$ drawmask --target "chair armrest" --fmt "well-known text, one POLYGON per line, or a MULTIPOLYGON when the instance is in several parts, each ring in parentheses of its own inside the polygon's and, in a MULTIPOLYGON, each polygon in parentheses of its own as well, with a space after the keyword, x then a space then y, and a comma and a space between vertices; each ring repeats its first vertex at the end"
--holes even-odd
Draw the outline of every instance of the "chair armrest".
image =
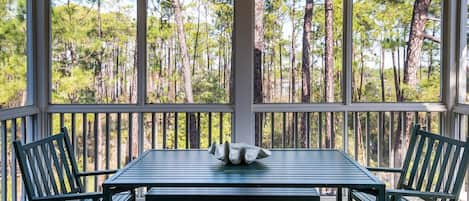
POLYGON ((368 170, 374 172, 382 172, 397 173, 401 173, 402 171, 402 169, 400 168, 394 168, 378 167, 367 167, 368 170))
POLYGON ((419 197, 424 199, 427 198, 432 200, 436 200, 437 198, 448 199, 454 199, 457 197, 454 195, 446 193, 434 192, 424 192, 413 190, 395 189, 397 190, 391 189, 393 190, 387 190, 386 193, 387 195, 398 196, 404 196, 419 197))
POLYGON ((84 176, 90 176, 101 175, 112 174, 117 172, 117 170, 98 170, 98 171, 82 172, 77 174, 77 176, 83 177, 84 176))
POLYGON ((91 199, 98 199, 103 197, 103 195, 102 193, 94 192, 91 192, 87 193, 79 193, 71 194, 53 195, 45 197, 36 198, 32 199, 35 201, 57 201, 72 200, 91 199))

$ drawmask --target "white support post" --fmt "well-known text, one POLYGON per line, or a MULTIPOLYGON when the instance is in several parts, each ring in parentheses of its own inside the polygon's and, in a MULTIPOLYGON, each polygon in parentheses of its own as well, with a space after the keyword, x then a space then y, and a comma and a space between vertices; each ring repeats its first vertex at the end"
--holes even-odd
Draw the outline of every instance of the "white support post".
POLYGON ((457 37, 456 31, 457 11, 457 1, 443 1, 443 17, 442 38, 441 58, 442 80, 441 78, 442 94, 441 92, 442 102, 447 106, 447 111, 444 116, 443 133, 447 136, 451 137, 455 137, 455 133, 457 124, 455 120, 455 115, 452 113, 453 109, 457 102, 457 81, 456 50, 457 49, 455 37, 457 37))
POLYGON ((147 74, 146 70, 147 54, 147 40, 146 42, 147 26, 146 22, 147 20, 147 0, 138 0, 137 3, 137 36, 136 40, 137 44, 137 85, 137 105, 144 105, 146 101, 146 79, 147 74))
MULTIPOLYGON (((466 69, 467 63, 467 32, 466 28, 467 24, 467 0, 458 0, 457 11, 458 11, 457 18, 457 31, 456 29, 457 37, 457 65, 457 76, 458 80, 456 84, 457 84, 457 104, 466 104, 466 96, 467 90, 466 85, 467 73, 466 69)), ((460 121, 458 127, 462 133, 461 137, 464 138, 460 140, 467 140, 467 136, 469 129, 467 122, 467 115, 458 115, 462 117, 462 121, 460 121)), ((462 198, 465 196, 465 200, 469 201, 469 170, 467 170, 465 182, 462 189, 465 189, 466 195, 463 194, 459 197, 462 198)))
MULTIPOLYGON (((343 102, 345 106, 350 106, 352 103, 352 47, 353 43, 352 38, 352 21, 353 15, 352 11, 353 7, 353 0, 343 0, 343 7, 344 8, 343 15, 343 55, 344 55, 343 59, 343 63, 342 72, 343 70, 342 86, 343 102)), ((343 147, 345 152, 348 153, 348 112, 345 110, 343 118, 343 147)))
POLYGON ((28 61, 34 70, 33 82, 34 82, 33 92, 34 96, 34 104, 39 110, 35 124, 35 133, 40 136, 33 136, 35 140, 49 135, 49 130, 48 115, 47 111, 50 100, 51 59, 50 48, 50 0, 30 0, 31 8, 32 13, 30 15, 32 19, 28 22, 28 26, 32 31, 28 49, 31 49, 28 61))
MULTIPOLYGON (((144 106, 146 101, 146 71, 147 53, 146 49, 147 43, 146 39, 147 27, 146 21, 147 21, 147 0, 138 0, 137 3, 137 105, 144 106)), ((143 151, 144 139, 144 113, 140 112, 138 115, 138 152, 140 155, 143 151)))
POLYGON ((236 0, 238 1, 234 1, 234 29, 233 34, 234 78, 234 111, 233 142, 242 142, 250 144, 254 144, 254 115, 252 107, 253 103, 254 69, 254 21, 255 15, 254 10, 254 1, 236 0))
POLYGON ((27 70, 26 74, 27 78, 27 86, 26 90, 27 92, 27 96, 26 105, 34 105, 35 101, 35 94, 37 93, 35 90, 35 79, 36 81, 35 74, 36 76, 35 67, 35 59, 34 55, 35 51, 33 51, 34 46, 35 28, 35 19, 34 12, 35 14, 36 1, 32 0, 28 0, 27 3, 27 70))
POLYGON ((458 13, 457 18, 457 49, 456 55, 457 57, 457 62, 456 66, 458 67, 457 72, 458 79, 457 83, 457 103, 465 104, 466 100, 466 96, 467 90, 466 85, 466 81, 467 75, 466 77, 467 55, 467 35, 466 29, 467 17, 467 0, 461 0, 457 2, 459 3, 457 6, 458 13))
MULTIPOLYGON (((33 107, 36 107, 36 100, 37 92, 36 85, 37 76, 36 78, 37 72, 35 66, 36 57, 33 55, 35 54, 34 47, 35 47, 34 42, 37 41, 33 38, 36 36, 35 31, 36 31, 35 26, 36 1, 34 0, 28 0, 27 3, 27 75, 26 73, 27 79, 27 100, 26 105, 33 105, 33 107)), ((26 136, 26 142, 31 142, 37 136, 32 136, 36 133, 34 129, 38 122, 36 117, 29 116, 25 118, 27 118, 26 131, 27 131, 26 136)))

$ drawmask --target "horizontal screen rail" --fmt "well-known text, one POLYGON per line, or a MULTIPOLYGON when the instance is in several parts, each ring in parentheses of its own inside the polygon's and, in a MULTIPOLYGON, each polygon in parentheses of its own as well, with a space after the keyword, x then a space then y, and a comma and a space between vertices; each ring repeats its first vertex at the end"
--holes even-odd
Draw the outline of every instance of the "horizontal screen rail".
POLYGON ((469 115, 469 105, 462 104, 458 104, 460 105, 457 105, 453 108, 453 112, 458 114, 469 115))
POLYGON ((10 109, 0 110, 0 120, 8 120, 22 117, 27 116, 31 116, 36 114, 39 113, 39 109, 37 107, 33 106, 23 106, 25 107, 14 108, 10 109))
POLYGON ((332 103, 328 104, 257 104, 253 105, 254 112, 444 112, 447 110, 445 105, 442 103, 354 103, 350 105, 346 105, 338 103, 332 103))
MULTIPOLYGON (((332 103, 330 104, 254 104, 253 107, 254 112, 385 112, 398 111, 407 112, 405 111, 413 112, 417 111, 422 112, 446 112, 446 106, 442 103, 356 103, 349 105, 345 105, 338 103, 332 103)), ((75 105, 59 104, 57 105, 51 105, 47 108, 49 113, 71 112, 71 113, 92 112, 132 112, 136 113, 141 112, 234 112, 234 106, 229 104, 148 104, 144 105, 128 104, 101 104, 75 105)))
POLYGON ((148 104, 144 105, 126 104, 98 104, 76 105, 71 105, 62 104, 58 105, 50 105, 48 108, 48 113, 89 113, 99 112, 100 113, 110 113, 121 112, 125 113, 129 112, 134 113, 159 112, 234 112, 233 105, 225 104, 148 104))

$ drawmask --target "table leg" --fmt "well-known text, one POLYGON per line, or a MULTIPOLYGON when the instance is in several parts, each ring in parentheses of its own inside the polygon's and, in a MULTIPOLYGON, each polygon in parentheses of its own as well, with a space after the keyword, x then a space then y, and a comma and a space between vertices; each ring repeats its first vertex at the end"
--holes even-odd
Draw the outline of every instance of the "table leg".
POLYGON ((112 193, 108 187, 104 186, 103 187, 103 201, 112 201, 112 193))
POLYGON ((381 186, 377 188, 377 201, 386 201, 386 195, 385 186, 381 186))
POLYGON ((132 197, 131 201, 136 201, 136 195, 137 197, 135 190, 136 189, 132 189, 130 192, 132 196, 132 197))
POLYGON ((338 201, 342 201, 343 200, 342 189, 340 186, 338 189, 337 187, 336 200, 338 201))

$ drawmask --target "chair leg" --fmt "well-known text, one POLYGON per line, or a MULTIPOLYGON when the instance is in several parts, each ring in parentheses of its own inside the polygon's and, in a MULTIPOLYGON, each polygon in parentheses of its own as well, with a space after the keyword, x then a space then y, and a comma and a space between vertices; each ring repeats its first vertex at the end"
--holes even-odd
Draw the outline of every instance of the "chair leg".
POLYGON ((130 192, 131 196, 130 200, 132 201, 136 201, 136 194, 135 189, 132 189, 130 192))
POLYGON ((348 196, 347 200, 350 201, 352 201, 353 200, 352 195, 352 189, 347 189, 348 191, 348 196))

